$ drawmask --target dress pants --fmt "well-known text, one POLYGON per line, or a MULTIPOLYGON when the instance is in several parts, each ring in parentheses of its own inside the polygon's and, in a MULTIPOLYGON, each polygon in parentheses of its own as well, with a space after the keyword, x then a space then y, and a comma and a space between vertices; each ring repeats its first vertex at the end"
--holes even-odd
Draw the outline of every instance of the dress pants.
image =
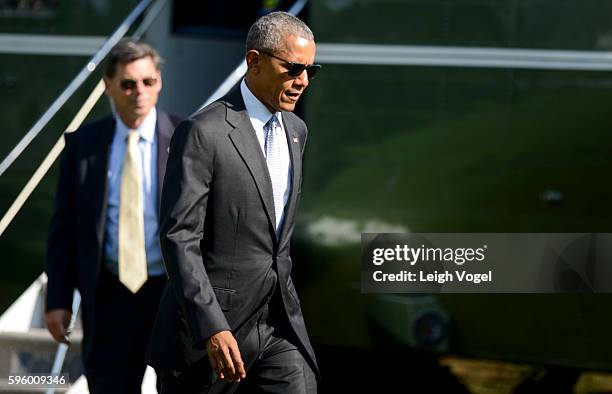
POLYGON ((315 374, 297 346, 299 342, 293 335, 281 304, 279 292, 277 288, 270 301, 262 307, 255 325, 240 343, 241 356, 245 365, 247 377, 237 384, 220 380, 212 370, 207 356, 200 360, 185 371, 167 371, 161 372, 161 394, 244 393, 313 394, 317 392, 317 383, 315 374))
POLYGON ((165 275, 150 277, 135 295, 123 285, 114 274, 102 267, 96 296, 95 323, 93 330, 93 346, 91 355, 84 365, 90 393, 95 394, 133 394, 140 393, 142 381, 146 367, 145 354, 161 296, 167 280, 165 275))

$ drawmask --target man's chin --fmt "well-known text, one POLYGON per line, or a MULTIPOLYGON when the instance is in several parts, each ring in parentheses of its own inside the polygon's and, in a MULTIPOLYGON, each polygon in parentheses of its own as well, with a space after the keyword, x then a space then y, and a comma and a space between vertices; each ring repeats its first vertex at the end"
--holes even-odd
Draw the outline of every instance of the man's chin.
POLYGON ((144 116, 148 114, 150 112, 151 108, 147 107, 135 107, 134 110, 134 114, 136 114, 140 116, 144 116))
POLYGON ((293 112, 295 109, 295 103, 281 103, 280 108, 283 111, 289 112, 293 112))

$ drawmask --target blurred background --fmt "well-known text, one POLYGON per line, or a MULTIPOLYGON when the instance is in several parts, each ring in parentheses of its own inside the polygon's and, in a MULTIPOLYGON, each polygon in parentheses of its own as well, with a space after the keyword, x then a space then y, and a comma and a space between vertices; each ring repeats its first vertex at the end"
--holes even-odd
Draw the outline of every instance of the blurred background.
MULTIPOLYGON (((312 27, 318 46, 317 61, 325 67, 311 84, 298 109, 310 131, 305 157, 301 205, 292 246, 298 287, 309 332, 317 348, 324 377, 322 391, 333 392, 352 387, 373 391, 506 393, 541 392, 612 392, 612 339, 611 294, 513 294, 367 295, 360 292, 360 233, 369 232, 612 232, 612 139, 610 135, 612 115, 612 2, 599 0, 322 0, 308 2, 299 15, 312 27)), ((0 0, 0 160, 5 158, 140 1, 0 0)), ((159 11, 142 38, 157 48, 165 59, 160 107, 185 117, 197 110, 242 61, 247 28, 262 13, 295 6, 295 1, 172 1, 154 2, 159 11)), ((6 310, 42 272, 46 237, 55 193, 57 165, 53 166, 0 237, 3 270, 0 276, 0 311, 6 310)), ((0 178, 0 215, 6 212, 101 77, 97 68, 0 178)), ((103 96, 86 120, 97 119, 111 110, 103 96)), ((131 33, 143 20, 142 15, 130 28, 131 33)))

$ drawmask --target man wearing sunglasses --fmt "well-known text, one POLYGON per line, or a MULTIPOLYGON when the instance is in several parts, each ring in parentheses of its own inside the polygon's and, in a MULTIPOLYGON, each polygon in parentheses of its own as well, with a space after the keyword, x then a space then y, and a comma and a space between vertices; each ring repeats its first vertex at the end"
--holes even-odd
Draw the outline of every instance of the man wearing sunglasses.
POLYGON ((307 134, 306 125, 292 111, 320 67, 314 63, 316 49, 313 34, 303 22, 287 13, 275 12, 257 19, 248 33, 246 47, 247 75, 238 88, 180 124, 173 137, 163 189, 160 213, 160 240, 169 280, 161 302, 147 358, 161 378, 161 393, 243 392, 248 393, 316 393, 318 371, 313 349, 308 337, 297 293, 292 281, 292 264, 289 248, 300 193, 302 160, 307 134))
POLYGON ((74 288, 78 288, 82 298, 83 345, 82 356, 90 393, 139 393, 146 365, 143 359, 161 294, 167 280, 158 241, 158 206, 170 139, 178 119, 157 108, 156 103, 162 87, 160 55, 146 43, 124 39, 109 52, 104 73, 106 92, 114 109, 113 115, 83 126, 78 130, 65 136, 66 145, 62 155, 54 215, 48 240, 46 270, 48 277, 46 326, 57 341, 67 343, 69 339, 66 329, 70 320, 74 288))

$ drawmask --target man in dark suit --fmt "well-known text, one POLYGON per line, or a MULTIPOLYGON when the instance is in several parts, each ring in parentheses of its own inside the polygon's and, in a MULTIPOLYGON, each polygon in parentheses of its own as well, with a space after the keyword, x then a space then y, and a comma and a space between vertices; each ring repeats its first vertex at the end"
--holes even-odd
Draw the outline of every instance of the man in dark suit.
POLYGON ((312 32, 302 21, 284 12, 275 12, 262 17, 250 29, 247 39, 247 74, 241 85, 227 96, 203 109, 179 125, 172 139, 160 210, 160 240, 170 281, 163 294, 149 349, 148 360, 161 377, 162 393, 240 392, 293 393, 316 393, 318 371, 314 353, 307 334, 298 297, 291 276, 290 240, 293 230, 301 183, 302 156, 307 136, 307 129, 303 121, 292 113, 299 98, 320 66, 313 64, 316 49, 312 32))
POLYGON ((158 201, 166 166, 168 145, 178 119, 155 108, 162 83, 160 71, 161 59, 155 50, 145 43, 123 39, 108 55, 104 79, 107 92, 116 114, 84 126, 75 132, 65 135, 66 146, 62 155, 55 208, 48 240, 46 270, 48 278, 46 323, 49 331, 57 341, 68 343, 67 329, 71 316, 73 289, 78 288, 82 298, 83 345, 82 358, 90 391, 94 393, 139 393, 145 369, 144 355, 159 302, 166 280, 158 239, 158 201))

